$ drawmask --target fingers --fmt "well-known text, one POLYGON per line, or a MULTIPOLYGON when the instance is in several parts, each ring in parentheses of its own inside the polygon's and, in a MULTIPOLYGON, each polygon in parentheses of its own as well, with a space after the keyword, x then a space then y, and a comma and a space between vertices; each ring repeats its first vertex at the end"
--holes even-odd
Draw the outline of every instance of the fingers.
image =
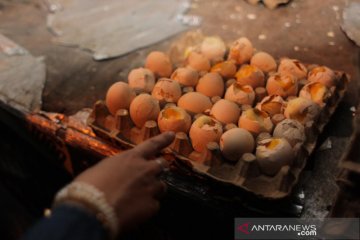
POLYGON ((135 147, 133 150, 137 154, 139 154, 139 156, 147 158, 153 156, 157 154, 164 148, 171 144, 174 139, 175 135, 173 132, 165 132, 142 143, 135 147))
POLYGON ((165 171, 169 168, 169 163, 163 158, 161 157, 154 160, 148 161, 147 164, 148 168, 148 172, 150 175, 154 175, 156 176, 165 171))

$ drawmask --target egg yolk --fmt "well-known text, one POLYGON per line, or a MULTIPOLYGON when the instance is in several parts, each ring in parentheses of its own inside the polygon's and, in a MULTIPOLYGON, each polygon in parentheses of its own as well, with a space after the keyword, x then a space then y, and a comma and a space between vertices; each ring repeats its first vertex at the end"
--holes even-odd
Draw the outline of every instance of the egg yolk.
POLYGON ((183 117, 180 111, 177 110, 173 108, 168 108, 163 111, 162 116, 166 119, 176 120, 183 119, 183 117))
POLYGON ((323 67, 314 67, 316 68, 312 69, 310 75, 315 75, 319 73, 325 72, 327 70, 323 67))
POLYGON ((294 85, 294 79, 292 77, 288 76, 282 76, 276 75, 274 78, 284 90, 288 90, 289 89, 294 85))
POLYGON ((317 102, 322 101, 326 91, 326 87, 323 84, 319 83, 315 83, 311 85, 309 90, 310 92, 311 97, 313 101, 317 102))
POLYGON ((266 148, 270 149, 271 150, 275 149, 280 143, 282 141, 279 139, 272 139, 271 141, 265 144, 266 148))
POLYGON ((246 111, 246 116, 250 119, 255 121, 262 122, 264 118, 266 118, 269 116, 263 111, 261 111, 257 109, 250 109, 246 111))
POLYGON ((242 86, 237 83, 234 83, 234 90, 236 94, 238 91, 242 91, 246 93, 251 93, 252 91, 252 89, 248 86, 242 86))
POLYGON ((246 66, 245 66, 240 69, 236 75, 237 78, 244 78, 248 77, 257 70, 256 69, 254 66, 248 65, 246 66))

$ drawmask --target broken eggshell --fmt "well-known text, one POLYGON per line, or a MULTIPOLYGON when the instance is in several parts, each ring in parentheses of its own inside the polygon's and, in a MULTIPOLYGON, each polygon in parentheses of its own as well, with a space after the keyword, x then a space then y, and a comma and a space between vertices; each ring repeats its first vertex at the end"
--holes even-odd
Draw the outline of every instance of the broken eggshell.
POLYGON ((191 125, 191 118, 189 114, 184 110, 181 108, 175 106, 171 106, 166 108, 161 111, 158 117, 158 125, 161 132, 171 131, 174 132, 183 132, 188 133, 189 129, 191 125))
POLYGON ((206 96, 201 93, 195 92, 189 92, 180 97, 179 101, 178 102, 178 106, 182 108, 188 112, 189 114, 193 115, 205 112, 207 110, 212 108, 212 103, 209 97, 206 96))
POLYGON ((199 75, 197 71, 191 68, 184 67, 182 68, 177 68, 173 73, 171 76, 171 79, 177 81, 181 86, 188 87, 194 87, 197 85, 199 77, 199 75))
POLYGON ((301 97, 309 99, 313 101, 319 105, 320 107, 324 107, 326 103, 331 96, 331 91, 323 84, 319 82, 313 82, 306 84, 301 90, 298 97, 301 97))
POLYGON ((239 65, 249 62, 253 54, 254 50, 253 46, 249 39, 244 37, 240 38, 231 44, 228 57, 228 60, 233 60, 239 65))
POLYGON ((222 97, 224 93, 224 88, 225 88, 223 79, 222 78, 218 73, 208 73, 204 75, 204 76, 200 78, 198 83, 196 87, 196 91, 201 93, 211 98, 212 97, 218 96, 222 97))
POLYGON ((181 88, 178 82, 167 78, 162 78, 157 81, 157 82, 154 87, 152 92, 152 96, 156 99, 160 101, 160 103, 176 103, 181 96, 182 93, 181 88))
POLYGON ((152 51, 147 57, 145 63, 145 67, 153 72, 156 76, 161 77, 170 77, 171 73, 172 73, 173 67, 171 62, 169 58, 165 53, 157 51, 152 51))
POLYGON ((225 97, 223 97, 227 100, 233 101, 239 105, 248 105, 252 106, 254 102, 255 98, 255 93, 252 87, 249 85, 242 86, 235 82, 226 90, 225 97))
POLYGON ((269 77, 266 85, 266 89, 269 95, 278 95, 284 98, 286 98, 289 96, 296 96, 298 91, 298 83, 296 79, 296 78, 291 75, 286 75, 276 74, 274 75, 269 77))
POLYGON ((209 114, 217 120, 224 124, 228 124, 232 123, 236 124, 238 121, 241 111, 238 105, 235 103, 231 101, 225 99, 221 99, 214 104, 209 114))
POLYGON ((219 37, 205 37, 202 43, 201 42, 200 50, 202 54, 206 57, 212 62, 219 62, 223 60, 226 52, 226 46, 223 40, 219 37))
POLYGON ((130 106, 130 116, 135 125, 139 128, 140 128, 144 125, 146 121, 153 120, 157 120, 160 110, 160 108, 158 100, 153 97, 149 94, 143 93, 134 98, 130 106))
POLYGON ((303 79, 307 77, 307 69, 300 61, 296 59, 282 58, 280 61, 279 67, 278 68, 278 72, 282 75, 289 75, 293 76, 297 79, 299 80, 303 79))
POLYGON ((235 76, 237 69, 236 64, 232 61, 224 61, 219 63, 218 63, 213 66, 210 71, 213 72, 219 73, 223 78, 228 79, 232 78, 235 76))
POLYGON ((314 68, 309 72, 308 77, 308 81, 311 82, 318 82, 323 84, 329 88, 336 85, 336 76, 333 70, 325 66, 319 66, 314 68))
POLYGON ((286 119, 277 124, 277 125, 274 130, 273 135, 276 138, 285 138, 290 144, 293 147, 300 143, 300 144, 304 143, 306 139, 304 127, 301 123, 296 120, 290 119, 286 119))
POLYGON ((151 93, 155 84, 155 77, 153 73, 148 69, 144 68, 139 68, 131 70, 128 76, 128 83, 131 88, 137 93, 141 93, 143 92, 147 93, 151 93))
POLYGON ((244 64, 239 70, 236 74, 237 83, 242 86, 246 85, 250 85, 254 89, 258 87, 263 87, 265 84, 265 78, 264 74, 258 67, 250 65, 244 64))
POLYGON ((134 92, 129 86, 127 83, 123 82, 117 82, 110 86, 110 87, 107 92, 105 101, 108 109, 112 115, 115 115, 116 113, 119 109, 129 109, 129 107, 131 103, 135 97, 136 96, 134 92))
POLYGON ((243 112, 240 117, 238 124, 239 127, 247 130, 253 134, 255 136, 263 132, 266 132, 271 133, 273 128, 273 124, 269 116, 266 112, 257 109, 251 108, 243 112))
POLYGON ((257 104, 256 108, 260 110, 264 111, 272 117, 273 116, 276 114, 282 114, 284 111, 286 103, 281 96, 277 95, 269 95, 271 96, 266 96, 261 102, 257 104))
POLYGON ((266 73, 276 71, 277 67, 277 64, 274 58, 269 54, 265 52, 258 52, 251 58, 250 65, 258 67, 260 70, 266 73))
POLYGON ((299 97, 293 99, 289 101, 288 102, 287 106, 284 112, 285 117, 289 119, 293 119, 298 121, 303 125, 307 122, 316 120, 320 112, 320 107, 313 101, 309 99, 301 97, 299 97))

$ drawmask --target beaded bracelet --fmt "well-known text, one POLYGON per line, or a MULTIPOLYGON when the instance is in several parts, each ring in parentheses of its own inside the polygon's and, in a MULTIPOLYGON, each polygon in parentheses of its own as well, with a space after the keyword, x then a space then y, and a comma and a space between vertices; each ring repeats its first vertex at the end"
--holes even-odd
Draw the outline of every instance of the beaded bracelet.
POLYGON ((97 218, 103 225, 105 229, 109 231, 110 238, 113 239, 117 236, 119 230, 118 227, 118 220, 114 209, 107 201, 104 195, 105 194, 95 187, 89 184, 81 182, 73 182, 62 189, 58 192, 55 198, 54 203, 54 207, 60 204, 71 202, 76 202, 80 204, 90 211, 94 213, 97 218))

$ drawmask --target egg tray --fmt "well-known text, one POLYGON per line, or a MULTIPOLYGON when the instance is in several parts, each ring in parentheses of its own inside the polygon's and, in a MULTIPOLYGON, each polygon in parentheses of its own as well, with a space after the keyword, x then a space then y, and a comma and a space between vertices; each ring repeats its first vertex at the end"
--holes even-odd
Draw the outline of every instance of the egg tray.
MULTIPOLYGON (((209 177, 225 184, 229 184, 234 185, 261 197, 272 199, 279 199, 288 196, 297 182, 309 156, 313 151, 316 145, 317 138, 332 115, 345 93, 349 79, 345 73, 336 70, 337 85, 330 89, 332 94, 323 108, 318 118, 305 124, 305 131, 306 139, 305 143, 296 149, 296 156, 292 164, 283 166, 275 176, 269 176, 262 174, 257 163, 256 158, 252 155, 239 156, 240 160, 236 163, 228 162, 221 154, 218 143, 209 143, 206 150, 200 153, 193 150, 188 136, 184 133, 177 133, 174 142, 163 152, 171 155, 184 166, 190 168, 194 173, 209 177)), ((140 129, 134 126, 130 118, 128 110, 122 109, 117 111, 116 116, 112 116, 103 101, 99 101, 94 104, 93 110, 88 120, 88 125, 93 129, 97 136, 109 141, 116 146, 125 149, 129 149, 143 141, 159 134, 159 130, 156 121, 147 121, 144 126, 140 129)))

